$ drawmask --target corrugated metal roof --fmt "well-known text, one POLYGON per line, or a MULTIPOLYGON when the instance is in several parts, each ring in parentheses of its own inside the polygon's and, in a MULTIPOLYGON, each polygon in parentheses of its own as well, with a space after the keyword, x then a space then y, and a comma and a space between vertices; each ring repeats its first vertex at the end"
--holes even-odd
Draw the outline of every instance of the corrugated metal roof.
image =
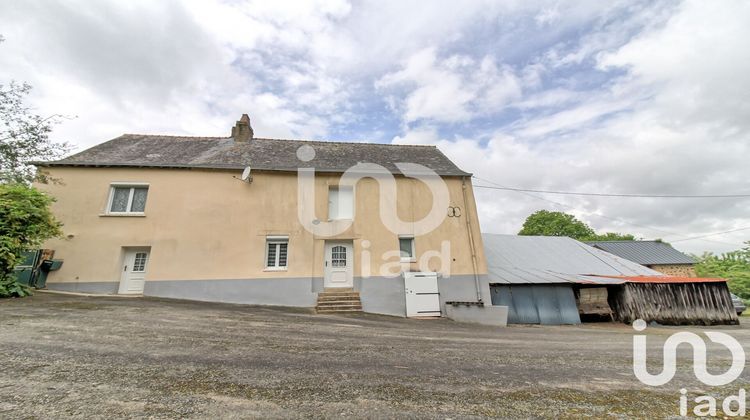
POLYGON ((597 248, 618 256, 643 265, 664 264, 694 264, 695 262, 693 258, 675 249, 670 245, 666 243, 657 241, 592 241, 586 243, 597 248))
POLYGON ((490 283, 511 284, 587 283, 596 284, 614 284, 623 283, 627 280, 618 276, 663 276, 663 274, 633 262, 602 251, 570 238, 562 237, 527 236, 482 234, 488 266, 489 278, 490 283))

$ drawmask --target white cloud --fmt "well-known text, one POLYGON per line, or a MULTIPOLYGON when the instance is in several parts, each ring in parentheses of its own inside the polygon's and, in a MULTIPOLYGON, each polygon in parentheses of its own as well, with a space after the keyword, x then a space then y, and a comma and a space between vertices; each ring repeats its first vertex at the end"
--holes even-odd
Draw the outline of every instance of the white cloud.
POLYGON ((466 121, 481 115, 491 114, 500 111, 512 101, 521 97, 521 82, 509 66, 498 65, 492 57, 486 56, 479 61, 464 55, 453 55, 443 59, 438 59, 435 48, 429 48, 418 52, 411 56, 401 70, 387 74, 377 81, 376 86, 384 92, 394 88, 398 91, 405 89, 409 92, 398 106, 403 108, 405 122, 432 120, 442 122, 455 122, 466 121))
MULTIPOLYGON (((484 179, 501 185, 553 190, 665 194, 715 194, 748 192, 750 141, 750 109, 746 100, 750 87, 750 51, 743 45, 750 36, 750 8, 746 3, 719 4, 686 1, 659 25, 652 21, 633 38, 622 39, 620 44, 599 41, 594 49, 590 38, 584 39, 588 56, 598 57, 599 70, 620 74, 602 87, 580 90, 554 88, 529 94, 512 106, 525 110, 525 117, 477 139, 441 138, 436 129, 422 126, 393 139, 397 142, 435 143, 462 167, 484 179)), ((538 208, 569 211, 603 231, 631 232, 643 237, 676 240, 677 249, 698 253, 708 249, 721 251, 735 249, 750 236, 745 231, 693 241, 678 241, 687 237, 750 226, 750 201, 731 199, 641 199, 574 197, 477 189, 482 228, 489 232, 515 233, 526 216, 538 208)), ((624 28, 607 27, 618 34, 627 32, 624 28)))
MULTIPOLYGON (((12 79, 29 81, 34 87, 31 103, 44 114, 78 115, 55 129, 53 137, 74 142, 80 149, 127 132, 205 135, 228 135, 231 124, 242 112, 249 112, 258 136, 309 138, 343 135, 415 144, 437 144, 465 169, 503 185, 564 190, 663 193, 746 192, 750 151, 750 51, 744 44, 750 37, 750 6, 745 2, 550 2, 436 1, 426 7, 420 2, 276 1, 95 2, 0 2, 0 31, 7 40, 0 45, 0 83, 12 79)), ((736 200, 630 200, 547 196, 599 228, 672 238, 665 231, 696 235, 750 225, 750 203, 736 200), (656 227, 658 231, 625 224, 616 220, 656 227)), ((483 229, 492 232, 516 232, 527 213, 541 207, 560 209, 558 205, 522 194, 477 189, 483 229)), ((692 240, 678 243, 688 250, 727 249, 733 246, 692 240)), ((738 244, 749 237, 744 232, 711 239, 738 244)))

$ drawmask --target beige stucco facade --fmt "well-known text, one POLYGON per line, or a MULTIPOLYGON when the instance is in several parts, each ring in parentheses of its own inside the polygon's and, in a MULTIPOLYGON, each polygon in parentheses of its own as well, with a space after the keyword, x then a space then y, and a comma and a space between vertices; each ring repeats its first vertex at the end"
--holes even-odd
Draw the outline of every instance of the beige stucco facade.
MULTIPOLYGON (((64 224, 64 237, 49 241, 44 247, 56 250, 56 258, 64 260, 63 268, 49 275, 48 284, 100 282, 120 282, 124 251, 127 247, 147 247, 151 250, 145 282, 245 279, 319 278, 324 276, 323 258, 325 241, 335 239, 351 241, 354 247, 354 277, 399 276, 402 270, 420 270, 416 263, 401 265, 395 253, 399 248, 398 236, 413 232, 390 232, 379 216, 379 187, 375 180, 368 178, 359 181, 355 188, 355 210, 352 227, 344 233, 331 238, 317 236, 305 229, 298 219, 298 178, 295 172, 254 172, 252 184, 236 179, 240 174, 236 170, 88 167, 53 167, 46 170, 62 184, 39 185, 57 200, 52 210, 64 224), (143 216, 116 216, 106 215, 112 183, 148 184, 148 196, 143 216), (266 237, 276 235, 288 236, 288 267, 282 271, 268 271, 265 266, 266 237)), ((449 244, 448 266, 438 258, 432 258, 426 268, 442 273, 443 277, 485 275, 487 271, 472 188, 469 177, 444 177, 451 205, 460 209, 460 217, 445 217, 439 226, 427 234, 415 236, 416 261, 429 251, 440 253, 449 244)), ((405 221, 419 220, 428 213, 432 205, 431 193, 423 183, 414 179, 396 176, 398 216, 405 221)), ((315 174, 315 217, 323 221, 328 219, 328 189, 337 184, 341 174, 315 174)))

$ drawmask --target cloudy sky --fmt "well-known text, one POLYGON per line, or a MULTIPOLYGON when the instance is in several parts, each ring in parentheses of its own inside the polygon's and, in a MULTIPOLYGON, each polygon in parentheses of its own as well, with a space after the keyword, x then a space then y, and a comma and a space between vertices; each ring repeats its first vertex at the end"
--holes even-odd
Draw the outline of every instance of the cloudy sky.
MULTIPOLYGON (((475 185, 602 193, 695 195, 750 193, 750 1, 576 2, 496 1, 251 2, 203 1, 169 1, 29 1, 0 3, 0 84, 13 79, 33 84, 32 103, 41 114, 64 114, 70 117, 54 131, 53 138, 71 142, 80 150, 123 133, 224 135, 242 112, 250 113, 258 137, 346 140, 437 145, 462 168, 476 174, 475 185)), ((629 232, 645 238, 663 238, 681 250, 692 252, 734 250, 750 237, 750 199, 707 199, 582 197, 476 188, 482 230, 497 233, 516 233, 527 214, 541 208, 571 212, 600 231, 629 232), (737 232, 697 239, 691 237, 744 228, 737 232)))

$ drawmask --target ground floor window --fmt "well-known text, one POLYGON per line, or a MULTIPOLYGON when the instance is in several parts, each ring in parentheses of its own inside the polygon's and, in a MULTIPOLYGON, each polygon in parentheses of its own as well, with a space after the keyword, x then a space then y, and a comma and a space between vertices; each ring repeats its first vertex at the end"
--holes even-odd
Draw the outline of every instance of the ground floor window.
POLYGON ((288 237, 268 237, 266 241, 266 269, 284 269, 287 267, 288 259, 288 237))

